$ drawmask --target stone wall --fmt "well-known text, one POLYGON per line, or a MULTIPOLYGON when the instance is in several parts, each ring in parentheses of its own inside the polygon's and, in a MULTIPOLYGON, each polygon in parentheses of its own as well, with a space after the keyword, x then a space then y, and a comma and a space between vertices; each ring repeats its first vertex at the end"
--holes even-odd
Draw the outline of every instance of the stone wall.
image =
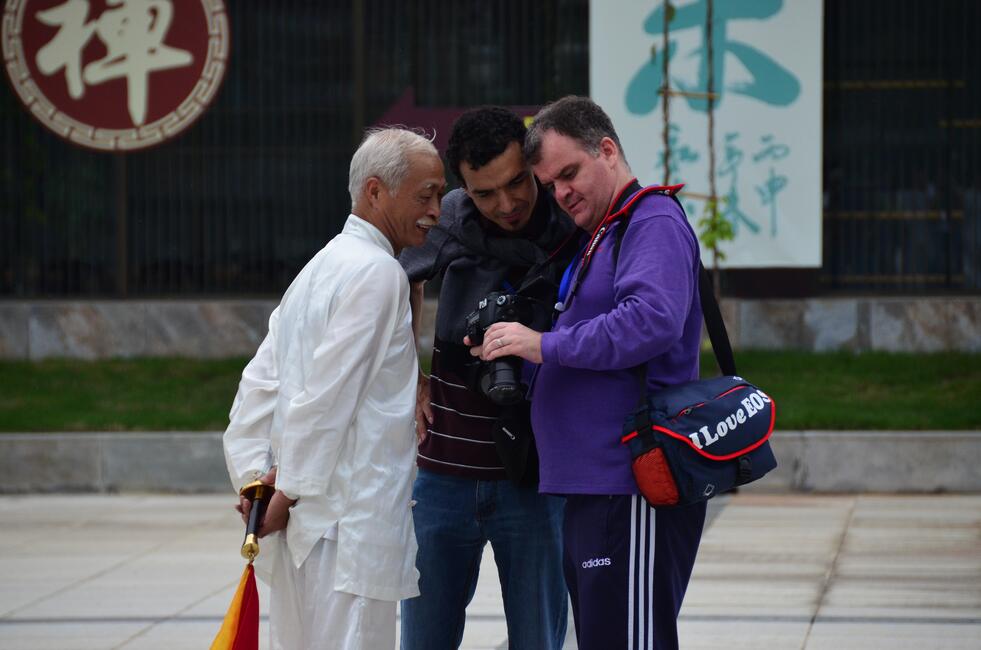
MULTIPOLYGON (((265 334, 268 317, 277 302, 270 300, 240 300, 162 301, 0 301, 0 359, 40 359, 58 357, 91 359, 113 357, 175 356, 215 358, 252 355, 265 334)), ((944 350, 981 351, 981 297, 879 298, 854 297, 774 300, 729 299, 721 306, 735 348, 829 350, 939 351, 944 350)), ((421 335, 423 349, 431 348, 435 303, 427 300, 421 335)))
POLYGON ((932 352, 946 350, 981 351, 981 297, 948 297, 906 298, 858 297, 773 300, 727 300, 722 307, 734 347, 761 349, 792 349, 821 351, 840 350, 861 351, 870 350, 932 352))
POLYGON ((168 356, 202 358, 220 358, 253 354, 267 331, 268 318, 276 303, 269 300, 240 301, 226 300, 202 301, 72 301, 0 302, 0 358, 37 360, 55 357, 91 359, 114 357, 168 356))

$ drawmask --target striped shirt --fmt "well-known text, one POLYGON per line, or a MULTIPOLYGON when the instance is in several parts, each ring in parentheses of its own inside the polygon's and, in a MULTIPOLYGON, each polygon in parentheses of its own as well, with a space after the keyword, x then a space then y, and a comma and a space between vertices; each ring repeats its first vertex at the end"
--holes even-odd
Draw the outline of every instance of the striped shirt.
POLYGON ((492 437, 493 426, 500 413, 500 408, 481 393, 468 387, 472 381, 469 377, 477 373, 480 361, 470 356, 467 347, 436 339, 433 351, 430 382, 433 422, 428 428, 428 434, 418 451, 418 467, 434 472, 481 480, 501 480, 507 478, 492 437))
POLYGON ((430 281, 441 277, 432 366, 431 393, 434 419, 427 439, 419 446, 418 465, 426 470, 479 480, 503 480, 507 476, 492 439, 493 426, 502 410, 481 393, 467 387, 477 385, 467 377, 475 373, 478 362, 462 344, 465 332, 465 318, 489 292, 514 290, 532 268, 557 284, 574 248, 564 257, 553 258, 553 254, 569 241, 576 228, 547 192, 539 188, 538 200, 526 230, 519 236, 504 232, 482 216, 462 188, 452 191, 443 200, 439 224, 430 230, 423 245, 405 249, 399 258, 411 282, 430 281))

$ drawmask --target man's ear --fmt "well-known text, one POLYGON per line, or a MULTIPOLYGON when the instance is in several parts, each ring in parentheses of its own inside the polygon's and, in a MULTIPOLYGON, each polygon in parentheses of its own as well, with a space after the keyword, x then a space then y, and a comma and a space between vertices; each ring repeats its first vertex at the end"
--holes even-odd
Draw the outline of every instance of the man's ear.
POLYGON ((460 188, 464 190, 468 197, 473 198, 464 174, 462 172, 464 165, 468 165, 468 163, 464 161, 461 161, 459 171, 457 177, 460 182, 460 188))
POLYGON ((379 178, 372 176, 365 181, 364 192, 368 200, 370 205, 376 205, 380 198, 381 193, 384 191, 384 187, 379 178))
POLYGON ((599 144, 599 152, 602 157, 609 162, 615 164, 620 158, 620 152, 615 142, 609 137, 603 137, 599 144))

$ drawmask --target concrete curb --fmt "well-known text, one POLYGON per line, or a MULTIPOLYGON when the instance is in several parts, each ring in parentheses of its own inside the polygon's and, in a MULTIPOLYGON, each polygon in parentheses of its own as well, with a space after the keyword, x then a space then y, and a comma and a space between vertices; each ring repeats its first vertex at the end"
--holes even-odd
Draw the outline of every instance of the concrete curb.
MULTIPOLYGON (((108 433, 22 433, 0 434, 0 493, 67 492, 231 492, 223 457, 220 432, 174 432, 108 433)), ((771 441, 781 466, 763 480, 746 489, 770 492, 857 492, 922 493, 951 492, 981 493, 981 432, 921 432, 777 431, 771 441)))
POLYGON ((230 492, 232 488, 225 465, 220 432, 192 432, 82 433, 64 433, 0 434, 0 492, 11 493, 40 492, 182 492, 230 492))
POLYGON ((807 431, 777 432, 770 439, 779 464, 777 469, 756 485, 747 487, 755 490, 807 492, 838 492, 935 493, 942 492, 981 493, 981 431, 807 431))

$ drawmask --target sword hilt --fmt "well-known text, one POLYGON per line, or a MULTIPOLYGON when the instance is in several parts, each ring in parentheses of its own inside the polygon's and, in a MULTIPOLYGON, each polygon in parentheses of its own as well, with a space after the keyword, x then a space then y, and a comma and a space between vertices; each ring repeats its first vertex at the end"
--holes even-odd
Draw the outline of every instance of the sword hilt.
POLYGON ((274 491, 274 487, 257 480, 244 486, 240 491, 240 495, 252 502, 244 541, 241 548, 241 555, 251 564, 259 553, 259 546, 257 532, 266 504, 274 491))

